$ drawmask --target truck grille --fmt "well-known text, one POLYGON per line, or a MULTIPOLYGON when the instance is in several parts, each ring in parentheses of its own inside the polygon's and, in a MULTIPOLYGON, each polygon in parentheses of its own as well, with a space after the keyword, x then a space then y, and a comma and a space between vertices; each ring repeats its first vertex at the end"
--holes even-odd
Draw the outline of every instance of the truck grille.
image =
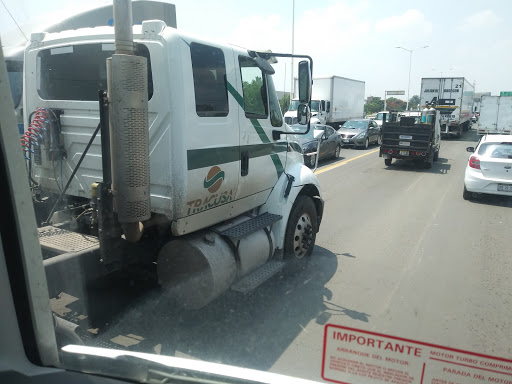
POLYGON ((297 118, 295 117, 285 117, 285 120, 286 124, 290 125, 297 124, 298 122, 297 118))

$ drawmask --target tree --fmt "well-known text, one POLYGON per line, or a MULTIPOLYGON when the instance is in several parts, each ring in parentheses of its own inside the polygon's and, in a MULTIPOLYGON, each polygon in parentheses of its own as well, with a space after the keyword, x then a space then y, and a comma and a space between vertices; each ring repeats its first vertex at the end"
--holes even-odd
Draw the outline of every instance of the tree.
POLYGON ((410 98, 409 103, 409 109, 415 110, 418 109, 418 105, 420 104, 420 98, 418 95, 414 95, 410 98))
POLYGON ((366 115, 368 115, 376 113, 383 110, 384 106, 384 101, 379 98, 372 98, 370 102, 365 104, 364 107, 364 111, 366 115))
POLYGON ((405 111, 407 102, 403 101, 403 100, 392 97, 391 97, 386 100, 386 105, 388 110, 399 111, 405 111))
POLYGON ((281 110, 283 114, 287 112, 290 104, 290 95, 289 93, 285 93, 279 102, 280 104, 281 110))
POLYGON ((262 78, 258 76, 254 79, 250 83, 246 81, 243 82, 244 102, 244 108, 246 112, 265 115, 266 114, 265 109, 262 98, 262 91, 263 83, 262 78))

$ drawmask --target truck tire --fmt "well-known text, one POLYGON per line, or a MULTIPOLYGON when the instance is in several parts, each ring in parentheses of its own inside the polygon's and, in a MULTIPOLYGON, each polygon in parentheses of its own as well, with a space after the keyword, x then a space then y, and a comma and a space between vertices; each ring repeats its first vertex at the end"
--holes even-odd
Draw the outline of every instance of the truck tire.
POLYGON ((440 149, 438 148, 434 153, 433 157, 433 161, 438 161, 439 157, 439 153, 440 149))
POLYGON ((462 125, 458 125, 458 130, 456 136, 457 138, 461 138, 462 134, 462 125))
POLYGON ((392 163, 392 158, 386 158, 385 157, 384 162, 386 166, 390 166, 392 163))
POLYGON ((284 243, 284 259, 286 263, 285 270, 286 274, 295 274, 305 269, 313 250, 315 242, 317 229, 317 213, 315 205, 310 197, 301 195, 297 197, 289 217, 286 229, 284 243))

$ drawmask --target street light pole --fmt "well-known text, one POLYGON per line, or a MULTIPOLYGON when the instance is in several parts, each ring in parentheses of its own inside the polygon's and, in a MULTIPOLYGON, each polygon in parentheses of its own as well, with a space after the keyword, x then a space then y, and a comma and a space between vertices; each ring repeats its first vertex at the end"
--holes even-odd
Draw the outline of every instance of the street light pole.
POLYGON ((430 46, 426 45, 428 46, 419 47, 414 49, 408 49, 400 46, 394 47, 397 48, 402 49, 408 51, 410 55, 409 72, 408 80, 408 84, 407 99, 406 110, 408 110, 410 97, 410 79, 411 75, 412 59, 412 55, 413 51, 424 48, 428 48, 430 46))
MULTIPOLYGON (((292 57, 291 62, 291 77, 290 98, 290 103, 292 99, 294 91, 294 61, 292 57)), ((292 6, 292 56, 294 53, 294 29, 295 9, 295 0, 292 0, 293 5, 292 6)))

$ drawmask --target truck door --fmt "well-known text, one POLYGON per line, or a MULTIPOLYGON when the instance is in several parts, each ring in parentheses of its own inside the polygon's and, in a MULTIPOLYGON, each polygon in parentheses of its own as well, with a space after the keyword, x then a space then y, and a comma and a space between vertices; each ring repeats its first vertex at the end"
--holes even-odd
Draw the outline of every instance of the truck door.
POLYGON ((498 99, 498 107, 497 122, 496 122, 499 133, 510 134, 512 129, 512 96, 501 96, 496 99, 498 99))
POLYGON ((239 104, 240 146, 241 165, 239 174, 240 179, 237 198, 244 198, 249 197, 254 200, 264 202, 273 187, 284 170, 286 160, 287 142, 284 134, 280 140, 272 140, 272 129, 282 129, 283 119, 273 84, 271 76, 263 74, 261 70, 249 56, 239 55, 235 60, 235 65, 239 65, 239 73, 237 73, 237 85, 238 91, 235 90, 239 104))
POLYGON ((187 216, 196 214, 214 208, 217 216, 227 215, 231 208, 229 203, 235 199, 239 180, 240 156, 239 139, 238 112, 236 106, 228 103, 228 84, 235 82, 235 70, 233 66, 233 51, 229 48, 223 48, 195 42, 190 42, 190 53, 192 72, 191 86, 193 83, 194 98, 185 104, 188 120, 186 126, 178 127, 187 137, 188 192, 186 206, 187 216))

